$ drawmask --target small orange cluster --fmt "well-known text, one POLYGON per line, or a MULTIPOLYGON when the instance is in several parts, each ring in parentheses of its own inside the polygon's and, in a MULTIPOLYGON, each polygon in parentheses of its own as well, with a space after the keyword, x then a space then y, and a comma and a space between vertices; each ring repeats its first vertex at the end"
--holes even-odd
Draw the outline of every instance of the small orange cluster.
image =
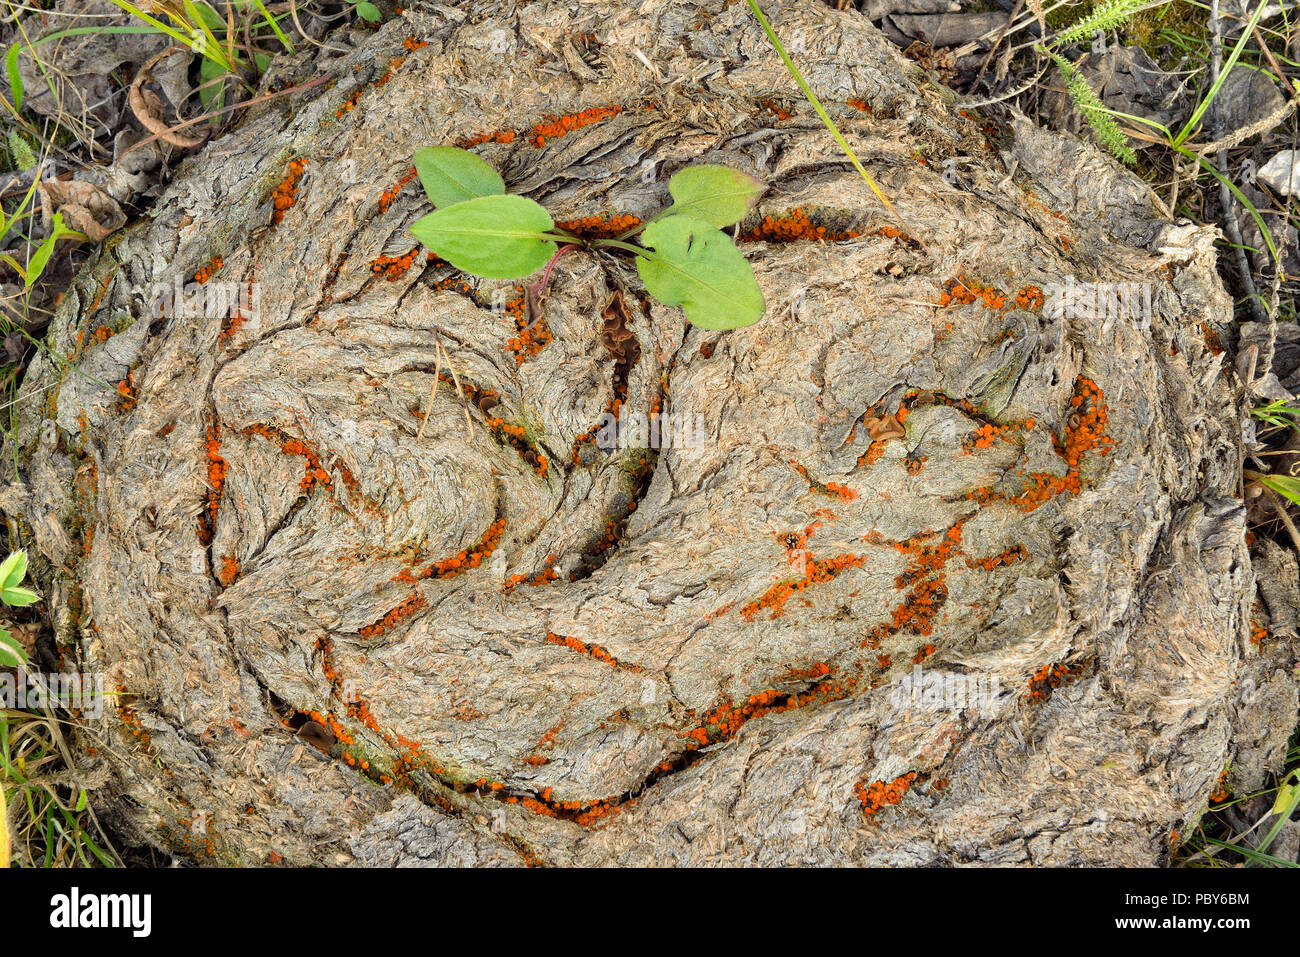
POLYGON ((937 303, 941 307, 952 305, 966 305, 981 303, 987 308, 1002 309, 1006 304, 1006 296, 993 287, 985 287, 973 280, 966 281, 960 278, 954 278, 948 282, 946 289, 941 295, 937 303))
POLYGON ((371 639, 379 636, 414 615, 426 605, 426 599, 420 593, 416 592, 411 594, 377 621, 360 629, 361 638, 371 639))
POLYGON ((305 473, 299 484, 300 489, 305 493, 309 493, 317 485, 327 488, 332 487, 332 479, 328 471, 324 469, 315 451, 302 440, 287 434, 276 428, 259 423, 242 430, 243 435, 255 434, 267 439, 277 445, 284 454, 302 456, 305 460, 305 473))
POLYGON ((1204 336, 1207 349, 1215 356, 1222 354, 1224 350, 1220 339, 1217 333, 1204 322, 1200 322, 1199 326, 1204 336))
POLYGON ((222 257, 216 256, 198 270, 194 276, 193 282, 203 284, 207 282, 215 272, 219 270, 224 265, 224 261, 222 257))
POLYGON ((1268 636, 1268 630, 1253 620, 1250 626, 1250 641, 1252 645, 1259 647, 1264 639, 1268 636))
POLYGON ((536 473, 544 479, 549 469, 549 463, 545 456, 535 450, 527 439, 527 434, 525 429, 507 422, 499 417, 488 417, 487 422, 490 429, 499 437, 504 437, 527 463, 531 465, 536 473))
POLYGON ((815 481, 804 466, 795 459, 790 459, 789 463, 801 476, 813 491, 838 498, 841 502, 849 502, 856 499, 858 492, 840 483, 830 482, 823 484, 815 481))
POLYGON ((741 240, 748 241, 784 242, 821 240, 833 242, 857 237, 860 233, 854 229, 844 232, 827 231, 827 227, 815 225, 805 211, 800 207, 783 216, 766 216, 761 224, 741 234, 741 240))
POLYGON ((460 140, 456 144, 459 148, 468 149, 481 144, 491 142, 509 144, 516 138, 516 132, 511 130, 499 130, 479 134, 460 140))
POLYGON ((1103 456, 1108 454, 1114 442, 1104 433, 1110 416, 1102 391, 1093 380, 1081 376, 1076 379, 1074 394, 1069 402, 1073 411, 1067 422, 1065 441, 1053 437, 1055 450, 1068 467, 1064 475, 1038 472, 1027 475, 1028 484, 1018 495, 1008 496, 988 488, 980 488, 968 493, 966 497, 981 504, 1004 499, 1027 513, 1032 511, 1061 494, 1076 494, 1082 490, 1082 480, 1079 468, 1083 455, 1094 451, 1103 456))
POLYGON ((400 178, 398 182, 384 191, 381 195, 379 202, 380 211, 387 211, 406 184, 416 177, 418 171, 412 166, 407 174, 400 178))
POLYGON ((517 286, 518 293, 515 298, 505 303, 504 310, 513 320, 517 329, 517 334, 506 341, 507 348, 514 354, 517 366, 522 366, 524 362, 536 355, 554 339, 544 316, 532 320, 527 309, 527 297, 521 286, 517 286))
POLYGON ((868 819, 886 806, 899 804, 917 778, 917 773, 913 771, 905 774, 888 783, 878 780, 867 786, 864 780, 855 785, 854 791, 863 807, 863 816, 868 819))
POLYGON ((151 737, 150 733, 129 701, 130 696, 123 686, 119 684, 116 689, 118 693, 116 697, 116 706, 120 720, 128 732, 143 745, 147 747, 150 743, 151 737))
POLYGON ((199 516, 199 539, 205 546, 211 543, 215 533, 216 521, 228 468, 227 462, 221 455, 220 422, 215 420, 208 426, 205 447, 207 463, 207 479, 208 491, 206 508, 199 516))
POLYGON ((528 136, 534 146, 543 147, 548 140, 563 136, 568 133, 616 116, 623 110, 620 106, 603 106, 588 109, 576 114, 561 116, 550 115, 547 119, 533 127, 528 136))
POLYGON ((331 714, 324 714, 316 710, 297 712, 297 717, 308 719, 317 723, 328 729, 338 742, 348 745, 355 744, 355 738, 347 731, 346 727, 331 714))
POLYGON ((121 400, 123 410, 131 410, 136 404, 136 391, 132 381, 133 373, 128 370, 126 377, 118 383, 115 388, 121 400))
POLYGON ((336 111, 336 117, 341 118, 347 113, 351 111, 357 106, 366 87, 360 87, 353 92, 340 106, 336 111))
POLYGON ((279 224, 282 220, 286 211, 296 203, 297 199, 298 184, 303 174, 306 160, 295 159, 290 161, 287 174, 273 190, 272 195, 274 210, 272 216, 272 224, 279 224))
POLYGON ((641 225, 642 221, 636 216, 629 214, 602 214, 576 219, 556 222, 556 226, 585 239, 600 239, 615 238, 641 225))
POLYGON ((770 714, 777 714, 801 708, 816 700, 835 700, 843 697, 852 691, 856 683, 852 678, 844 681, 830 681, 822 682, 799 694, 789 694, 770 689, 748 696, 745 702, 737 708, 728 697, 707 713, 700 725, 690 731, 680 733, 679 737, 688 739, 687 751, 692 752, 708 745, 734 736, 748 722, 770 714))
POLYGON ((830 674, 832 669, 827 662, 817 662, 806 668, 791 668, 785 674, 781 676, 781 680, 788 681, 799 679, 811 679, 824 677, 830 674))
POLYGON ((928 460, 928 456, 918 456, 914 453, 910 453, 904 457, 903 463, 909 475, 916 476, 924 469, 924 463, 928 460))
POLYGON ((574 637, 558 635, 548 631, 545 640, 549 643, 559 645, 581 654, 588 656, 614 667, 621 667, 639 673, 642 669, 637 665, 625 665, 619 661, 603 647, 597 644, 587 644, 574 637))
POLYGON ((494 553, 500 542, 506 526, 506 518, 499 518, 491 524, 477 544, 449 558, 435 561, 422 570, 403 569, 393 580, 411 584, 420 579, 438 579, 455 577, 479 566, 494 553))
POLYGON ((1024 544, 1018 544, 997 555, 979 559, 967 558, 967 565, 972 568, 979 567, 986 571, 991 571, 997 568, 1011 565, 1028 558, 1028 552, 1024 544))
POLYGON ((827 482, 826 487, 827 491, 836 496, 842 501, 847 502, 855 499, 858 493, 854 490, 846 486, 833 482, 827 482))
POLYGON ((1216 788, 1208 797, 1208 804, 1222 804, 1228 801, 1231 796, 1231 792, 1225 785, 1228 772, 1226 768, 1219 776, 1216 788))
MULTIPOLYGON (((947 601, 946 568, 952 557, 959 553, 965 519, 961 519, 949 528, 941 539, 935 542, 937 532, 927 531, 904 541, 889 543, 910 559, 903 572, 895 578, 895 588, 911 588, 903 601, 894 610, 889 621, 875 625, 860 645, 865 648, 877 648, 881 640, 904 631, 924 637, 932 634, 940 611, 947 601)), ((885 544, 878 536, 870 535, 866 540, 874 544, 885 544)))
POLYGON ((793 114, 791 111, 784 109, 775 99, 767 98, 760 101, 760 105, 765 109, 775 115, 778 120, 785 120, 790 119, 793 114))
POLYGON ((531 576, 520 574, 510 576, 502 586, 502 591, 509 592, 522 582, 534 587, 557 581, 558 575, 553 567, 558 558, 553 554, 549 554, 546 559, 542 570, 531 576))
POLYGON ((913 663, 917 664, 921 664, 929 657, 933 655, 936 649, 935 645, 930 642, 919 647, 912 659, 913 663))
MULTIPOLYGON (((990 423, 983 424, 974 433, 962 441, 962 454, 970 454, 977 450, 989 449, 1000 438, 1009 439, 1018 431, 1027 431, 1035 428, 1036 420, 1033 416, 1020 421, 1015 421, 1002 425, 990 423)), ((963 403, 969 411, 974 411, 968 402, 963 399, 963 403)))
POLYGON ((218 575, 219 582, 224 586, 229 586, 238 578, 239 572, 239 564, 237 559, 233 554, 228 554, 223 557, 222 567, 218 575))
POLYGON ((772 609, 771 619, 780 617, 788 600, 796 594, 802 593, 813 584, 829 582, 847 568, 858 567, 866 562, 866 557, 845 554, 827 559, 821 559, 805 562, 806 572, 803 578, 779 582, 771 587, 761 596, 742 607, 741 614, 748 620, 752 620, 757 613, 764 609, 772 609))
POLYGON ((1082 668, 1077 666, 1066 666, 1050 663, 1043 666, 1032 675, 1028 683, 1028 691, 1022 698, 1034 704, 1048 699, 1056 688, 1078 676, 1082 672, 1082 668))
POLYGON ((416 41, 414 36, 408 36, 403 42, 404 48, 411 52, 414 52, 428 45, 428 41, 416 41))
POLYGON ((388 281, 395 281, 401 278, 410 268, 420 251, 420 247, 416 246, 401 256, 393 256, 381 255, 371 262, 371 271, 376 275, 384 275, 388 281))
POLYGON ((1042 308, 1045 302, 1044 294, 1039 287, 1031 285, 1023 288, 1016 293, 1015 304, 1021 308, 1033 311, 1042 308))
POLYGON ((860 98, 849 98, 846 102, 848 105, 861 112, 868 113, 872 113, 872 107, 864 100, 860 98))

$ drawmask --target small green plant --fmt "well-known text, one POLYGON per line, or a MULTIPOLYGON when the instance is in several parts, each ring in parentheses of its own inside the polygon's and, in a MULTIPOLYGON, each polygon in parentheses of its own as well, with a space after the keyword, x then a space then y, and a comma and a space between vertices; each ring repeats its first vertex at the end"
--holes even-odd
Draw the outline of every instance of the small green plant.
POLYGON ((462 271, 485 278, 518 279, 545 269, 541 281, 530 289, 530 303, 543 299, 554 263, 568 251, 584 248, 617 250, 635 255, 638 272, 649 293, 668 306, 680 305, 691 323, 705 329, 728 329, 751 325, 762 317, 766 305, 749 264, 721 228, 739 222, 762 194, 764 183, 742 172, 714 164, 690 167, 673 175, 668 186, 674 203, 650 220, 614 239, 585 239, 556 226, 547 210, 531 199, 507 194, 499 173, 472 152, 452 147, 428 147, 415 151, 414 162, 422 184, 436 211, 413 223, 410 232, 432 252, 462 271), (626 241, 640 233, 642 246, 626 241))
MULTIPOLYGON (((12 553, 0 565, 0 600, 5 605, 13 607, 23 607, 39 600, 39 594, 20 585, 26 574, 27 560, 25 552, 20 550, 12 553)), ((13 667, 26 664, 27 657, 21 646, 6 628, 0 627, 0 667, 13 667)))
POLYGON ((842 151, 878 199, 907 232, 911 230, 873 177, 868 173, 795 64, 756 0, 746 0, 757 21, 780 58, 787 71, 795 81, 805 99, 813 108, 842 151))
POLYGON ((1280 399, 1254 406, 1251 411, 1251 415, 1256 419, 1274 428, 1290 428, 1300 431, 1300 408, 1289 405, 1286 400, 1280 399))
POLYGON ((1037 50, 1052 60, 1064 79, 1066 91, 1102 146, 1125 163, 1135 164, 1137 157, 1112 115, 1088 83, 1059 51, 1062 47, 1117 28, 1125 24, 1146 7, 1148 0, 1112 0, 1096 7, 1087 15, 1074 24, 1060 31, 1047 46, 1036 46, 1037 50))
POLYGON ((1300 478, 1274 473, 1266 474, 1247 469, 1243 471, 1247 479, 1258 483, 1268 489, 1286 498, 1296 505, 1300 505, 1300 478))

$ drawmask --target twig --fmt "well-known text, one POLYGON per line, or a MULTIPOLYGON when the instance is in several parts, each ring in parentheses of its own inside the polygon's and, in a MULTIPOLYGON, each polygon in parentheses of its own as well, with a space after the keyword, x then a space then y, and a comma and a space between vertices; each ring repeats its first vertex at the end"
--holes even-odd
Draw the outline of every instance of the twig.
POLYGON ((1269 501, 1270 505, 1287 530, 1297 551, 1300 552, 1300 531, 1296 527, 1289 515, 1284 504, 1274 491, 1261 483, 1264 492, 1269 501))
POLYGON ((425 429, 433 413, 433 405, 439 380, 442 353, 440 344, 435 335, 435 367, 425 415, 417 434, 417 441, 422 440, 425 429))
MULTIPOLYGON (((1215 157, 1215 165, 1221 175, 1218 180, 1220 204, 1223 211, 1224 226, 1234 250, 1234 256, 1252 313, 1262 325, 1269 326, 1271 319, 1274 324, 1270 330, 1270 339, 1276 336, 1275 319, 1264 313, 1246 254, 1231 194, 1227 184, 1227 160, 1226 151, 1220 150, 1215 157)), ((1222 39, 1219 0, 1211 0, 1212 61, 1211 66, 1211 84, 1217 84, 1222 66, 1222 39)), ((1222 134, 1222 112, 1215 113, 1214 131, 1217 140, 1222 134)), ((1269 366, 1265 365, 1263 374, 1267 374, 1269 366)))

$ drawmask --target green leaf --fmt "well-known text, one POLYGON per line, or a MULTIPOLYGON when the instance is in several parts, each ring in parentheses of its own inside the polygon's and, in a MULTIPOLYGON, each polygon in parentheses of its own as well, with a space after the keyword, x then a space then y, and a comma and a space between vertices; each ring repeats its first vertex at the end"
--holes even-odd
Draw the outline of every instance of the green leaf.
POLYGON ((1300 479, 1283 475, 1273 474, 1258 476, 1258 480, 1262 484, 1287 498, 1300 506, 1300 479))
POLYGON ((24 86, 17 60, 21 47, 16 44, 7 51, 6 58, 6 65, 13 102, 13 107, 16 114, 21 109, 24 92, 24 86))
POLYGON ((40 596, 32 590, 22 587, 6 587, 0 590, 0 601, 7 605, 15 607, 21 607, 32 604, 40 600, 40 596))
POLYGON ((0 627, 0 667, 14 667, 26 664, 28 660, 26 654, 18 643, 5 628, 0 627))
POLYGON ((731 329, 750 325, 762 318, 765 302, 749 264, 727 236, 705 221, 691 217, 673 215, 648 225, 642 234, 643 244, 654 249, 657 256, 637 258, 637 270, 650 293, 667 305, 681 305, 690 321, 698 327, 708 329, 731 329))
POLYGON ((203 57, 200 63, 200 101, 205 110, 212 111, 224 107, 225 91, 225 83, 220 80, 228 74, 221 64, 211 59, 203 57))
POLYGON ((505 185, 497 171, 479 157, 465 150, 454 147, 420 147, 414 152, 413 161, 422 184, 431 202, 437 209, 482 196, 505 194, 505 185))
POLYGON ((670 179, 669 190, 674 202, 667 212, 676 215, 694 216, 720 228, 739 222, 753 206, 766 187, 763 182, 741 171, 718 165, 698 165, 681 170, 670 179))
POLYGON ((24 550, 19 550, 11 553, 0 565, 0 588, 7 588, 19 585, 25 576, 27 568, 27 557, 24 550))
POLYGON ((489 195, 475 198, 440 209, 416 221, 411 227, 412 234, 430 250, 456 267, 472 274, 487 278, 513 279, 529 275, 544 266, 557 249, 546 233, 554 226, 549 213, 537 203, 524 197, 509 195, 489 195))
POLYGON ((43 272, 54 250, 57 241, 63 238, 78 238, 84 240, 89 238, 78 231, 70 229, 64 224, 61 213, 56 212, 53 216, 53 224, 50 234, 40 245, 29 260, 25 281, 27 288, 35 283, 43 272))
POLYGON ((374 3, 364 2, 357 3, 355 8, 357 13, 360 17, 368 22, 373 23, 379 22, 382 16, 378 7, 374 3))

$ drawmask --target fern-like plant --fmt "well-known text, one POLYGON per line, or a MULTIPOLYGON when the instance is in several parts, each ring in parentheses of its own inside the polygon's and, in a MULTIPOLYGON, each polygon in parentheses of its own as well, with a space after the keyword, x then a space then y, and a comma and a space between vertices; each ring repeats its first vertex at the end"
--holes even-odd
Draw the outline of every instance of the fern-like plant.
POLYGON ((1053 41, 1053 45, 1058 47, 1089 38, 1099 32, 1108 32, 1124 25, 1148 4, 1148 0, 1112 0, 1094 8, 1091 12, 1076 23, 1059 32, 1053 41))
POLYGON ((1036 48, 1051 59, 1062 75, 1067 93, 1103 147, 1125 163, 1136 163, 1136 154, 1129 145, 1126 138, 1096 93, 1068 60, 1058 52, 1062 47, 1117 28, 1125 24, 1147 5, 1147 0, 1110 0, 1096 8, 1076 23, 1060 31, 1046 47, 1036 48))
POLYGON ((1093 131, 1101 145, 1123 162, 1131 164, 1136 162, 1136 154, 1102 102, 1095 92, 1069 61, 1051 50, 1043 50, 1057 66, 1065 82, 1067 92, 1085 120, 1093 131))

